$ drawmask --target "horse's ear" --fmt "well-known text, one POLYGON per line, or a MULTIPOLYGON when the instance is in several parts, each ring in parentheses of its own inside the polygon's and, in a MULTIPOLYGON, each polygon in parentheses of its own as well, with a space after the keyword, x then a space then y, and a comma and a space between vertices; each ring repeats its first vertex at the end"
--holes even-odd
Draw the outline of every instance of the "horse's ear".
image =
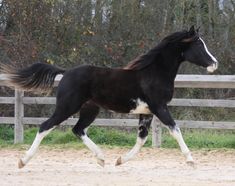
POLYGON ((196 31, 195 30, 194 26, 195 25, 191 26, 189 30, 187 36, 188 34, 187 38, 182 39, 182 42, 187 43, 188 42, 192 42, 195 38, 196 31))
POLYGON ((197 33, 199 33, 200 27, 200 25, 196 30, 197 33))
POLYGON ((189 32, 190 35, 194 35, 195 34, 195 30, 194 25, 190 27, 189 32))

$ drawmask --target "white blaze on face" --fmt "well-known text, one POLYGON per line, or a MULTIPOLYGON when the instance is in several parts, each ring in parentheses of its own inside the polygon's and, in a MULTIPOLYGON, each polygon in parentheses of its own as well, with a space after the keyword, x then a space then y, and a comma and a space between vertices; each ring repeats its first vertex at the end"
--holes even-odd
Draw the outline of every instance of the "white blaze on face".
POLYGON ((200 40, 203 44, 204 46, 204 48, 207 53, 211 58, 214 62, 213 64, 207 67, 207 71, 210 72, 214 72, 218 67, 218 62, 216 58, 210 53, 205 43, 201 37, 200 40))
POLYGON ((146 103, 142 101, 138 98, 135 102, 136 102, 136 108, 131 110, 130 113, 135 114, 149 114, 151 113, 147 104, 148 103, 146 103))

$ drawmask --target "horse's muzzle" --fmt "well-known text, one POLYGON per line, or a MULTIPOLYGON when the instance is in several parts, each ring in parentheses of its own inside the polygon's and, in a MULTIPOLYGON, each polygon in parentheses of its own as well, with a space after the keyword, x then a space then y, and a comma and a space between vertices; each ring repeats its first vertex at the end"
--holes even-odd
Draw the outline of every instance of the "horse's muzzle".
POLYGON ((211 65, 207 67, 207 70, 209 73, 213 73, 218 67, 218 62, 216 62, 211 65))

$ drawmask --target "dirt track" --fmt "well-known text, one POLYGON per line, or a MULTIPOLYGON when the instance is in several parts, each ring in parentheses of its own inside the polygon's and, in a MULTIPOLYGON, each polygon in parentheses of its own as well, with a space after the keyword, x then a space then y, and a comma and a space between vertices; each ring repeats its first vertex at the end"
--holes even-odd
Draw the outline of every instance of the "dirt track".
POLYGON ((0 186, 27 186, 32 185, 49 186, 56 185, 107 186, 147 186, 158 185, 175 186, 173 185, 188 186, 193 185, 197 186, 201 185, 222 186, 235 186, 235 150, 225 151, 221 150, 217 151, 193 151, 193 156, 197 163, 197 167, 195 169, 185 164, 183 157, 178 150, 159 150, 148 148, 144 148, 140 154, 133 160, 119 167, 114 166, 116 160, 121 154, 125 153, 128 149, 104 149, 106 156, 106 164, 105 168, 100 167, 96 164, 96 160, 89 151, 85 149, 79 150, 63 150, 55 149, 51 150, 43 148, 29 163, 25 168, 19 170, 17 167, 17 158, 22 155, 23 151, 4 149, 0 150, 0 186))

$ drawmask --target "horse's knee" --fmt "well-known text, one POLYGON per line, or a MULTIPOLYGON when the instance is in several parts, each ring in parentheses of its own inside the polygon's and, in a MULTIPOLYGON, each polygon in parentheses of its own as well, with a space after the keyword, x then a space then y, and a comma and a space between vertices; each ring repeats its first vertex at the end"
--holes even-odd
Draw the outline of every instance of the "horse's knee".
POLYGON ((64 120, 59 117, 52 116, 52 117, 47 120, 41 124, 39 129, 39 133, 41 133, 45 131, 47 131, 55 127, 56 126, 57 126, 64 120))
POLYGON ((138 131, 139 137, 143 139, 144 138, 148 135, 148 131, 150 127, 152 119, 153 116, 151 115, 140 115, 139 122, 139 126, 138 131))
POLYGON ((72 129, 73 134, 78 137, 84 136, 85 134, 85 133, 84 129, 79 128, 77 125, 77 123, 72 129))
POLYGON ((49 118, 49 119, 42 123, 39 128, 39 133, 41 133, 45 131, 47 131, 52 128, 53 128, 54 125, 51 118, 49 118))
POLYGON ((140 138, 145 138, 148 134, 148 129, 144 126, 139 126, 139 130, 138 134, 140 138))

